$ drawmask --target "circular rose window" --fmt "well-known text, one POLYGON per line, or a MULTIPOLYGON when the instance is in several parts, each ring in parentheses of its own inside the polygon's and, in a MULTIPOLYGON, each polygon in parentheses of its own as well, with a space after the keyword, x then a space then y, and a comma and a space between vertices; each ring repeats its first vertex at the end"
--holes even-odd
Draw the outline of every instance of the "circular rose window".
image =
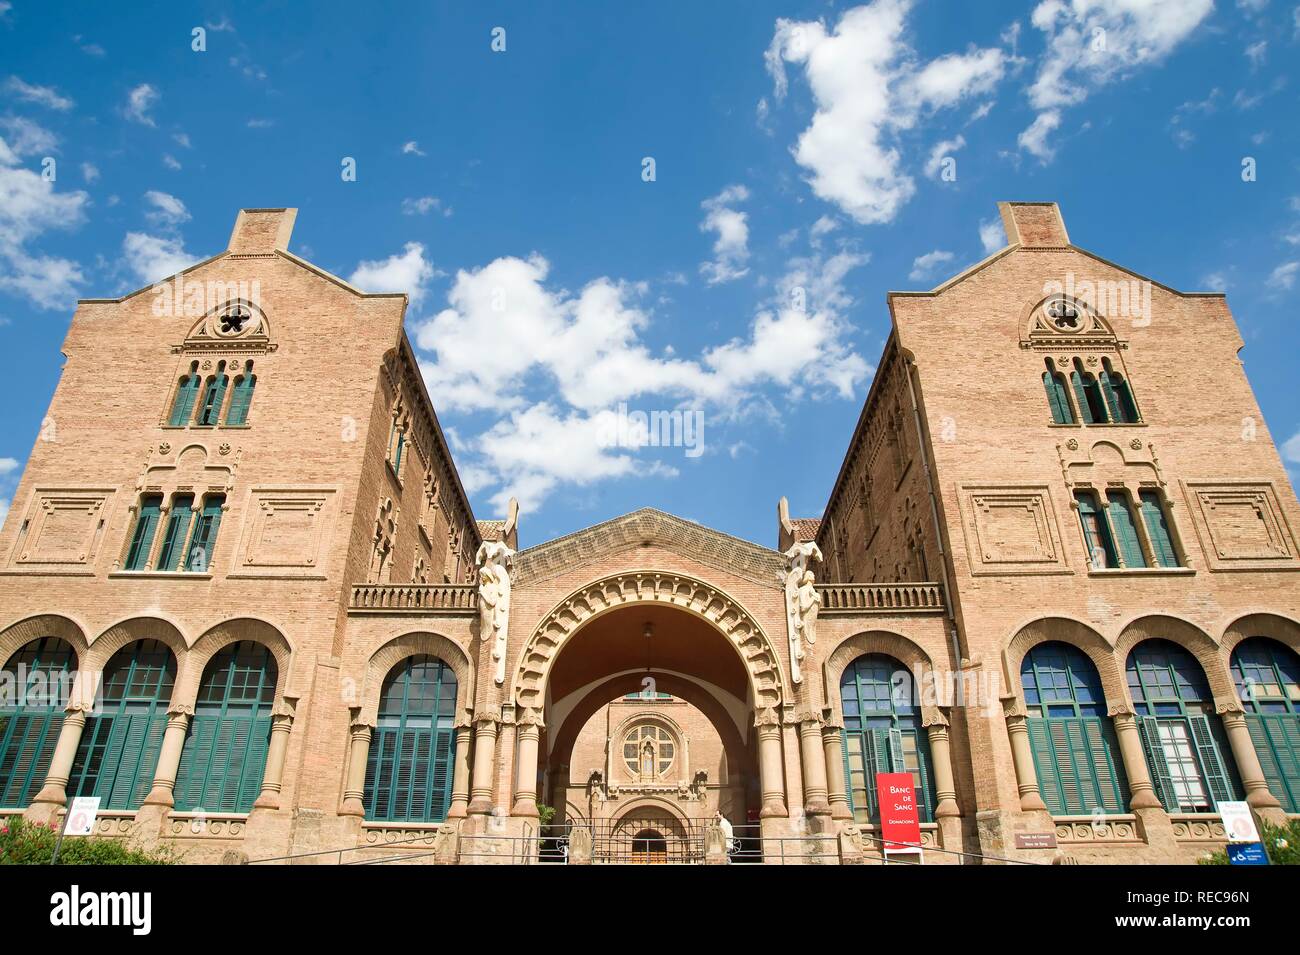
POLYGON ((625 765, 634 777, 644 780, 660 778, 669 771, 675 761, 675 742, 669 731, 659 724, 645 723, 633 727, 628 733, 623 744, 625 765))

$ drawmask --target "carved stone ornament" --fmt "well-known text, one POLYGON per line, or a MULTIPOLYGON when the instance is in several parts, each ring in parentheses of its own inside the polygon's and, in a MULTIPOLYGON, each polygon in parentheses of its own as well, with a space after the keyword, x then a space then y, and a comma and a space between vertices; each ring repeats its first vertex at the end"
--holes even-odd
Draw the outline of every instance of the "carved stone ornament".
POLYGON ((503 685, 505 677, 511 585, 508 569, 515 552, 502 541, 488 541, 481 544, 476 555, 479 577, 479 604, 482 638, 491 641, 491 656, 494 663, 494 680, 497 685, 503 685))
POLYGON ((816 644, 815 626, 822 600, 821 594, 816 591, 814 574, 810 568, 810 563, 824 559, 822 554, 814 541, 796 541, 785 553, 787 568, 785 575, 785 596, 791 663, 791 679, 796 685, 802 682, 801 662, 806 654, 806 648, 816 644))

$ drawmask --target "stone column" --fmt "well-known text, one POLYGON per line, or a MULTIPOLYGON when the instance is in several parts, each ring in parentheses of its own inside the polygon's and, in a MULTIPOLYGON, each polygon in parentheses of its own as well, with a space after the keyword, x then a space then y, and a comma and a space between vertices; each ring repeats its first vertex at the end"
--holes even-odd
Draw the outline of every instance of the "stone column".
POLYGON ((1046 811, 1046 804, 1042 800, 1034 766, 1027 728, 1026 715, 1022 713, 1007 713, 1006 722, 1011 744, 1014 766, 1020 798, 1020 806, 1023 811, 1046 811))
POLYGON ((804 788, 804 810, 810 815, 830 815, 831 809, 828 800, 827 765, 821 737, 821 720, 808 714, 798 725, 801 747, 801 758, 804 788))
POLYGON ((778 712, 768 707, 757 714, 755 722, 758 740, 758 756, 762 799, 761 818, 787 817, 789 813, 786 805, 782 763, 781 729, 778 712))
POLYGON ((830 805, 832 818, 839 820, 852 820, 852 815, 845 786, 843 739, 843 727, 837 724, 828 722, 822 725, 821 732, 828 785, 828 800, 830 805))
POLYGON ((66 788, 87 717, 85 708, 76 702, 69 704, 65 713, 43 786, 23 816, 29 821, 51 823, 56 816, 59 808, 65 806, 67 799, 66 788))
POLYGON ((1269 822, 1278 825, 1285 824, 1286 817, 1279 801, 1269 790, 1248 726, 1245 712, 1240 709, 1227 709, 1220 712, 1238 772, 1246 792, 1246 801, 1259 815, 1269 822))
POLYGON ((957 803, 951 757, 948 725, 944 723, 932 723, 926 727, 934 775, 937 801, 935 811, 936 819, 956 817, 961 813, 957 803))
POLYGON ((1129 809, 1135 812, 1140 809, 1164 809, 1154 789, 1137 726, 1135 714, 1127 709, 1111 713, 1121 756, 1130 791, 1129 809))
MULTIPOLYGON (((253 808, 274 810, 280 808, 280 794, 282 789, 283 773, 288 744, 294 718, 294 708, 293 703, 286 701, 273 710, 270 740, 261 790, 253 808)), ((364 774, 361 784, 364 788, 364 774)))
POLYGON ((529 711, 521 715, 516 727, 517 755, 514 800, 511 814, 515 816, 538 817, 538 812, 536 796, 539 741, 542 727, 540 713, 529 711))
POLYGON ((461 818, 467 815, 470 783, 470 752, 473 740, 473 728, 467 721, 456 725, 451 802, 448 813, 448 818, 461 818))
POLYGON ((192 706, 174 705, 168 710, 168 719, 160 749, 151 789, 144 802, 144 806, 157 806, 167 810, 174 806, 174 790, 184 743, 192 713, 192 706))
POLYGON ((495 765, 495 746, 499 728, 495 720, 482 716, 476 721, 472 774, 471 798, 467 811, 472 815, 489 815, 493 809, 493 780, 495 765))
POLYGON ((368 756, 372 735, 372 727, 366 723, 354 722, 351 727, 350 750, 347 778, 341 815, 364 818, 364 790, 368 756))

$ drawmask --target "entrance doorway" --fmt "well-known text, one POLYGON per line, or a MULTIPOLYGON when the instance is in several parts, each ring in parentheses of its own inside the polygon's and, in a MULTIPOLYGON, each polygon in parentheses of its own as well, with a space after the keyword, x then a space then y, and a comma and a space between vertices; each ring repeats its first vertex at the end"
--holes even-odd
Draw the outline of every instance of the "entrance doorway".
POLYGON ((663 834, 653 829, 643 829, 634 836, 632 842, 632 864, 666 864, 668 860, 667 841, 663 834))

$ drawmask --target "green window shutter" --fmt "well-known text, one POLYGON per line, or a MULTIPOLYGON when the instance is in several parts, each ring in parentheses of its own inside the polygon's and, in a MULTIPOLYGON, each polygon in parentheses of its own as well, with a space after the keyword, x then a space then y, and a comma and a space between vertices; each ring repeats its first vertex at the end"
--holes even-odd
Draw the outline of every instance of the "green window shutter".
POLYGON ((1246 721, 1270 792, 1279 799, 1285 811, 1292 814, 1300 813, 1300 716, 1288 713, 1259 715, 1247 714, 1246 721))
POLYGON ((189 546, 186 552, 185 563, 185 570, 191 572, 208 573, 211 565, 225 499, 224 495, 212 495, 205 499, 203 509, 195 523, 189 546))
POLYGON ((1180 566, 1169 530, 1164 509, 1157 492, 1149 490, 1142 490, 1139 495, 1142 515, 1152 547, 1157 565, 1163 567, 1175 567, 1180 566))
POLYGON ((158 496, 151 496, 142 499, 125 564, 126 570, 144 570, 148 560, 157 526, 160 518, 162 498, 158 496))
POLYGON ((189 532, 193 511, 193 495, 185 495, 174 498, 166 529, 157 567, 159 571, 174 571, 179 570, 184 550, 185 539, 189 532))
POLYGON ((1146 561, 1136 529, 1128 500, 1123 491, 1108 492, 1106 512, 1118 542, 1125 566, 1132 568, 1147 567, 1146 561))
POLYGON ((1071 379, 1081 417, 1084 423, 1089 424, 1096 423, 1081 375, 1078 371, 1072 371, 1071 379))
POLYGON ((217 425, 224 398, 225 392, 228 382, 228 377, 224 374, 218 374, 210 378, 204 391, 198 421, 199 425, 212 426, 217 425))
POLYGON ((1094 494, 1090 492, 1080 491, 1075 496, 1079 509, 1081 525, 1090 566, 1095 566, 1094 555, 1097 550, 1102 551, 1105 567, 1115 567, 1118 563, 1108 524, 1094 494))
POLYGON ((249 371, 242 376, 236 379, 232 394, 230 406, 227 412, 226 425, 245 425, 256 385, 256 376, 249 371))
POLYGON ((1177 812, 1179 808, 1175 800, 1176 798, 1158 729, 1158 720, 1153 717, 1139 717, 1138 727, 1156 795, 1168 812, 1177 812))
POLYGON ((1126 793, 1128 785, 1123 773, 1122 762, 1116 758, 1117 745, 1110 722, 1098 717, 1081 718, 1088 751, 1092 758, 1092 769, 1097 800, 1091 810, 1099 809, 1108 813, 1122 813, 1127 811, 1126 793))
POLYGON ((1050 813, 1054 815, 1067 815, 1060 776, 1060 765, 1057 761, 1049 726, 1049 720, 1034 717, 1026 719, 1026 724, 1036 776, 1039 786, 1040 794, 1050 813))
POLYGON ((60 713, 39 711, 28 713, 18 710, 5 718, 3 749, 0 753, 0 807, 25 808, 44 784, 58 736, 64 719, 60 713))
POLYGON ((1201 766, 1202 776, 1211 797, 1212 804, 1217 807, 1218 802, 1232 800, 1234 796, 1233 787, 1228 778, 1226 767, 1208 720, 1204 715, 1193 715, 1186 718, 1188 722, 1201 766))
POLYGON ((200 386, 200 376, 196 373, 192 373, 182 378, 176 393, 169 420, 171 426, 184 426, 190 422, 200 386))
POLYGON ((1043 373, 1043 381, 1054 423, 1061 424, 1070 424, 1074 423, 1065 387, 1059 374, 1049 372, 1043 373))
POLYGON ((1111 376, 1107 371, 1103 370, 1099 375, 1100 384, 1111 422, 1124 422, 1125 418, 1122 411, 1121 402, 1111 376))

